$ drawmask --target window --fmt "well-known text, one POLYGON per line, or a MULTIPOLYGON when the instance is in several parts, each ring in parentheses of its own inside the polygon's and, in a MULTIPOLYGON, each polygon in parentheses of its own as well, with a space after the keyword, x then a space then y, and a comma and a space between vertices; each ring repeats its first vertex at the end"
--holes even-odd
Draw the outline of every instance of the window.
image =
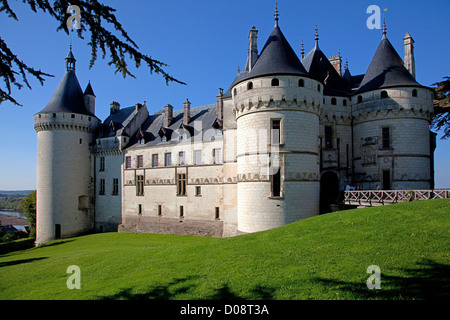
POLYGON ((105 179, 100 179, 100 182, 99 195, 105 195, 105 179))
POLYGON ((142 168, 144 166, 143 163, 143 155, 138 155, 137 158, 137 168, 142 168))
POLYGON ((272 119, 271 130, 271 144, 274 145, 279 145, 281 140, 281 131, 280 133, 281 125, 281 120, 277 119, 272 119))
POLYGON ((382 92, 381 90, 380 97, 381 98, 383 99, 388 97, 388 95, 387 91, 383 90, 382 92))
POLYGON ((71 114, 71 118, 75 118, 75 114, 71 114))
POLYGON ((129 156, 128 155, 125 159, 125 166, 127 169, 131 168, 131 157, 129 156))
POLYGON ((362 103, 363 100, 362 96, 358 96, 357 101, 357 103, 362 103))
POLYGON ((279 171, 278 169, 276 173, 272 175, 272 196, 275 197, 280 197, 281 195, 281 178, 280 169, 279 171))
POLYGON ((167 137, 165 136, 166 135, 162 136, 162 141, 165 142, 167 141, 167 137))
POLYGON ((317 91, 319 91, 320 93, 321 87, 319 83, 317 86, 317 91))
POLYGON ((164 161, 165 160, 164 164, 167 168, 167 166, 171 166, 172 165, 171 158, 171 153, 165 153, 165 157, 164 161))
POLYGON ((138 204, 138 215, 142 215, 142 204, 138 204))
POLYGON ((389 149, 390 147, 390 131, 389 127, 386 127, 382 128, 382 148, 385 149, 389 149))
POLYGON ((139 196, 143 196, 144 194, 144 176, 142 175, 137 175, 136 178, 136 195, 139 196))
POLYGON ((195 195, 197 196, 201 196, 201 186, 196 186, 196 187, 195 191, 196 189, 195 195))
POLYGON ((272 78, 271 85, 272 86, 279 86, 279 79, 275 78, 273 80, 272 78))
POLYGON ((202 163, 202 151, 200 150, 195 150, 194 153, 194 165, 201 165, 202 163))
POLYGON ((79 144, 82 144, 82 139, 80 138, 79 140, 79 144))
POLYGON ((162 216, 162 207, 163 206, 159 205, 158 204, 157 211, 158 216, 162 216))
POLYGON ((327 149, 331 149, 333 147, 332 140, 332 127, 330 126, 325 126, 325 148, 327 149))
POLYGON ((177 174, 177 196, 185 196, 186 194, 186 174, 177 174))
POLYGON ((186 164, 185 157, 185 153, 184 151, 180 151, 179 154, 179 164, 180 166, 184 166, 186 164))
POLYGON ((343 106, 347 106, 347 102, 344 98, 343 101, 343 106))
POLYGON ((220 209, 219 207, 215 207, 215 218, 216 220, 220 220, 220 209))
POLYGON ((252 90, 253 88, 253 83, 252 82, 248 82, 247 86, 247 90, 252 90))
POLYGON ((418 90, 414 89, 412 91, 412 97, 417 97, 417 91, 418 90))
POLYGON ((158 167, 158 154, 152 154, 152 167, 158 167))
POLYGON ((179 207, 179 212, 180 218, 183 218, 184 216, 184 207, 182 206, 179 207))
POLYGON ((299 79, 298 82, 298 86, 300 87, 304 87, 304 79, 299 79))
POLYGON ((100 157, 100 167, 99 171, 105 171, 105 157, 100 157))
POLYGON ((61 224, 55 224, 55 239, 60 239, 61 237, 61 224))
POLYGON ((383 174, 382 175, 383 179, 382 183, 383 187, 383 190, 389 190, 391 189, 390 174, 390 170, 383 170, 383 174))
POLYGON ((179 141, 183 141, 187 140, 187 133, 184 133, 179 136, 179 141))
POLYGON ((119 193, 119 180, 118 178, 114 178, 113 181, 113 188, 112 195, 118 195, 119 193))
POLYGON ((336 105, 337 103, 336 97, 335 99, 334 96, 331 100, 331 105, 336 105))
POLYGON ((53 118, 56 118, 56 113, 53 113, 53 118))
POLYGON ((221 164, 222 162, 222 152, 221 148, 217 148, 213 149, 213 152, 214 164, 221 164))

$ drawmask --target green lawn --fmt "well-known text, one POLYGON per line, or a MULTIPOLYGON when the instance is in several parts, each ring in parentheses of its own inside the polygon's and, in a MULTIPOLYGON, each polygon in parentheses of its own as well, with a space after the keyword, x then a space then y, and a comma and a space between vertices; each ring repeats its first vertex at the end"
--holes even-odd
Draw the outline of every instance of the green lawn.
POLYGON ((0 287, 0 299, 429 299, 450 297, 450 199, 412 202, 382 207, 336 212, 308 219, 268 231, 224 239, 188 236, 118 233, 105 233, 54 241, 40 247, 6 252, 10 246, 0 245, 0 287), (69 276, 66 271, 69 265, 78 265, 81 271, 81 289, 68 290, 66 283, 69 276), (366 283, 369 276, 366 271, 371 264, 381 268, 381 289, 368 290, 366 283))

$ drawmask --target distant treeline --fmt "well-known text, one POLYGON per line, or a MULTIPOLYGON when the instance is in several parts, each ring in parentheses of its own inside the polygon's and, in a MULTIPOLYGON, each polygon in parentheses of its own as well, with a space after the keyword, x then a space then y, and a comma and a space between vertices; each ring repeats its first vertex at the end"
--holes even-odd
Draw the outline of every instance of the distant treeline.
POLYGON ((6 191, 0 190, 0 199, 3 198, 23 198, 32 192, 32 190, 28 190, 12 191, 6 191))
POLYGON ((0 210, 11 211, 18 212, 22 212, 22 207, 23 197, 18 197, 10 198, 0 197, 0 210))

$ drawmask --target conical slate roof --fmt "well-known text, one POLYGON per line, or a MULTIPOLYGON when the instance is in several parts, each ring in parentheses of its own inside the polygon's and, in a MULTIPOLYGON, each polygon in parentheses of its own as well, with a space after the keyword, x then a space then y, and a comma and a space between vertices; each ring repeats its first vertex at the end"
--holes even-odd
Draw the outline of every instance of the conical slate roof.
POLYGON ((90 81, 89 81, 87 86, 84 92, 84 95, 91 95, 95 97, 95 95, 93 91, 92 87, 90 83, 90 81))
MULTIPOLYGON (((75 73, 76 70, 66 67, 66 71, 56 90, 45 108, 40 113, 48 113, 61 112, 82 114, 92 116, 96 116, 88 111, 85 106, 83 93, 75 73)), ((72 52, 70 50, 68 57, 65 59, 72 59, 74 60, 72 52)))
POLYGON ((421 86, 404 66, 402 59, 400 57, 384 33, 381 41, 363 79, 359 88, 355 93, 360 93, 372 90, 391 87, 404 86, 421 86))
POLYGON ((347 96, 351 94, 351 89, 347 81, 338 74, 336 70, 332 65, 329 60, 325 55, 319 48, 316 41, 316 46, 306 55, 302 61, 305 68, 311 77, 319 81, 324 83, 324 94, 327 95, 347 96))

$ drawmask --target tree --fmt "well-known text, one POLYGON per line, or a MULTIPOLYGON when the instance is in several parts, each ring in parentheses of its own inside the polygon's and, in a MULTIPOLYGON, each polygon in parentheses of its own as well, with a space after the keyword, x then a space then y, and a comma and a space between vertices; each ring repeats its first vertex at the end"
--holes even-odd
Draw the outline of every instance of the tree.
MULTIPOLYGON (((91 58, 89 68, 93 66, 97 58, 98 49, 101 50, 103 60, 108 53, 111 58, 107 65, 115 65, 115 73, 120 72, 124 78, 128 75, 134 78, 128 67, 126 56, 135 63, 136 68, 140 67, 142 62, 146 63, 151 73, 156 73, 163 76, 167 84, 171 82, 184 83, 172 77, 162 68, 168 65, 140 52, 138 46, 128 35, 114 15, 115 9, 100 3, 96 0, 58 0, 54 1, 44 0, 21 0, 35 12, 39 10, 48 14, 59 22, 58 31, 62 30, 69 35, 68 19, 72 21, 72 11, 67 9, 71 6, 78 9, 77 15, 80 19, 80 25, 76 24, 78 37, 84 40, 83 33, 90 34, 91 58), (106 29, 111 26, 119 35, 118 37, 106 29)), ((42 86, 47 77, 54 76, 29 66, 13 53, 4 40, 0 36, 0 76, 4 81, 5 88, 0 88, 0 104, 4 101, 9 101, 16 105, 21 105, 12 97, 12 86, 20 89, 25 85, 31 89, 27 76, 30 75, 37 79, 42 86), (15 77, 22 77, 21 81, 15 77)), ((0 13, 5 12, 11 19, 19 20, 16 14, 9 5, 8 0, 0 0, 0 13)))
POLYGON ((32 191, 31 193, 26 196, 23 200, 23 214, 27 217, 30 229, 30 237, 35 237, 36 233, 36 191, 32 191))
POLYGON ((444 81, 438 82, 434 84, 434 100, 433 98, 435 116, 432 120, 431 126, 438 131, 443 130, 443 135, 441 139, 448 139, 450 136, 450 77, 446 76, 444 81))

